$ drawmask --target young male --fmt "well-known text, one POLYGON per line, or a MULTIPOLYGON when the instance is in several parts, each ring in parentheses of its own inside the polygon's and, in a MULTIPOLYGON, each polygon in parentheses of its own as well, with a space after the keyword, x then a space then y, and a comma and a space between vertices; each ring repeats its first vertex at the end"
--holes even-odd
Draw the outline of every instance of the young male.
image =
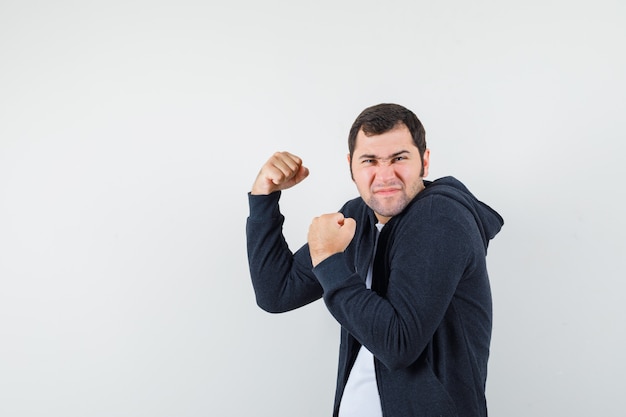
POLYGON ((424 180, 429 170, 429 151, 426 147, 424 128, 413 112, 397 104, 382 104, 366 108, 355 120, 348 137, 350 170, 360 197, 347 202, 340 211, 315 218, 310 225, 307 244, 292 254, 282 234, 283 217, 278 204, 281 192, 303 181, 310 174, 300 158, 287 152, 275 153, 262 167, 249 194, 250 214, 247 224, 248 256, 251 275, 258 305, 269 312, 286 312, 323 297, 327 308, 341 326, 340 355, 334 413, 334 417, 404 417, 423 416, 474 417, 487 415, 485 391, 492 319, 491 296, 486 264, 488 242, 498 233, 504 222, 499 214, 477 199, 456 179, 448 176, 432 182, 424 180))

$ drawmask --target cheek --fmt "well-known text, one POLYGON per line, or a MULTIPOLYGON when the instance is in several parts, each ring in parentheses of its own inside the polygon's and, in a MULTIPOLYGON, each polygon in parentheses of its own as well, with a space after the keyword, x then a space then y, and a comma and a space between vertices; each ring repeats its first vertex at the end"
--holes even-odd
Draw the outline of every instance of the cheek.
POLYGON ((421 165, 418 167, 409 166, 401 167, 395 170, 396 176, 401 179, 405 183, 411 183, 417 181, 421 178, 421 165))
POLYGON ((365 189, 369 189, 373 179, 373 176, 368 171, 360 170, 353 172, 353 179, 357 187, 357 188, 367 190, 365 189))

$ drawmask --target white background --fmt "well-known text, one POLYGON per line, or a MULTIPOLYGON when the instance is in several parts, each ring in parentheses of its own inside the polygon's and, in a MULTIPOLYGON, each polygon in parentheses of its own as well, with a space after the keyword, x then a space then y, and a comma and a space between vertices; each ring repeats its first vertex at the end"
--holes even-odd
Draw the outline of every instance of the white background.
POLYGON ((0 4, 0 416, 152 416, 330 416, 334 391, 339 329, 320 301, 290 314, 269 315, 256 307, 248 276, 244 231, 249 187, 262 163, 277 149, 300 154, 311 171, 311 178, 283 196, 282 208, 288 218, 285 232, 294 250, 304 242, 311 217, 337 209, 357 193, 348 174, 346 137, 352 121, 365 106, 394 101, 413 109, 425 125, 432 154, 430 178, 454 174, 505 218, 505 227, 491 244, 488 259, 493 289, 495 318, 488 388, 490 416, 623 416, 626 412, 626 338, 624 290, 625 221, 623 216, 626 92, 626 3, 621 0, 439 1, 231 1, 30 1, 2 0, 0 4))

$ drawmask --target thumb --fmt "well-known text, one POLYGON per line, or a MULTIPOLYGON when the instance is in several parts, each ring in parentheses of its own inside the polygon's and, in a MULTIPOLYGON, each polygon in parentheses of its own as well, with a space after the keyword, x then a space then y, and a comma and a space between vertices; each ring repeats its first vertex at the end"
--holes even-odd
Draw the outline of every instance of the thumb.
POLYGON ((350 233, 350 235, 354 235, 356 231, 356 223, 355 219, 351 218, 345 218, 343 221, 343 225, 342 227, 345 231, 350 233))
POLYGON ((304 180, 304 179, 308 177, 309 173, 309 169, 302 165, 301 165, 298 171, 294 177, 294 181, 296 185, 297 184, 304 180))

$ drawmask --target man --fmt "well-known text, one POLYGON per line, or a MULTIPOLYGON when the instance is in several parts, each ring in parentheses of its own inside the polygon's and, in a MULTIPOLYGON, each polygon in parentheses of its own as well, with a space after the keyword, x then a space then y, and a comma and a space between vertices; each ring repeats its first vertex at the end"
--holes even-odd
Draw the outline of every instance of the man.
POLYGON ((341 325, 342 331, 334 417, 487 416, 485 388, 491 329, 491 297, 485 259, 488 243, 500 230, 503 220, 495 211, 479 201, 456 179, 447 177, 431 182, 423 180, 428 175, 429 156, 422 124, 410 110, 395 104, 381 104, 365 109, 355 120, 348 137, 350 170, 360 197, 347 202, 339 212, 316 217, 310 225, 307 244, 295 253, 290 251, 282 235, 283 218, 278 205, 280 193, 304 180, 310 174, 300 158, 287 152, 275 153, 262 167, 249 195, 250 213, 247 224, 248 254, 252 280, 259 307, 271 312, 282 312, 294 309, 323 297, 329 311, 341 325))

